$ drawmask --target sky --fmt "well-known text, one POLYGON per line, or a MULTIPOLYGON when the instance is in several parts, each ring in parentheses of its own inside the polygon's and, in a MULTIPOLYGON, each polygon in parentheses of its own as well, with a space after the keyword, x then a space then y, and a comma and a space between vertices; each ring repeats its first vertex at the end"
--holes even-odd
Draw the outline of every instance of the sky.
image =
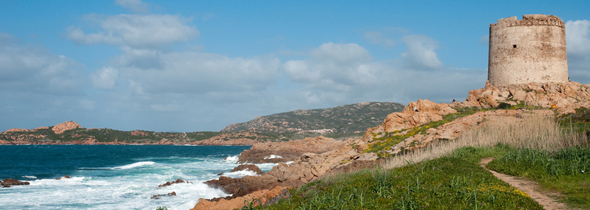
POLYGON ((347 1, 234 1, 98 0, 94 1, 62 0, 56 1, 36 0, 24 1, 0 0, 0 132, 14 127, 29 129, 44 126, 51 126, 67 121, 75 121, 85 128, 187 132, 198 131, 218 131, 232 123, 246 122, 260 116, 301 109, 325 108, 361 102, 396 102, 404 104, 421 99, 450 103, 453 99, 465 100, 469 90, 484 88, 487 74, 489 24, 503 18, 528 14, 550 14, 558 16, 565 22, 569 72, 571 80, 585 84, 590 83, 590 1, 347 1))

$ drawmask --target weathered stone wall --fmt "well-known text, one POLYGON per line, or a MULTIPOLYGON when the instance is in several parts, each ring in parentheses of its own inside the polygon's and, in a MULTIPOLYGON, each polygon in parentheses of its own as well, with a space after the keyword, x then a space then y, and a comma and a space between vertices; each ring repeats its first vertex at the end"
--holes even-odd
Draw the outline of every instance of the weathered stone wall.
POLYGON ((489 49, 488 79, 490 83, 496 86, 503 86, 513 84, 523 84, 533 82, 542 83, 553 82, 562 83, 568 81, 567 55, 566 51, 565 28, 564 22, 558 17, 551 15, 524 15, 522 20, 512 17, 501 19, 495 24, 490 24, 489 49))

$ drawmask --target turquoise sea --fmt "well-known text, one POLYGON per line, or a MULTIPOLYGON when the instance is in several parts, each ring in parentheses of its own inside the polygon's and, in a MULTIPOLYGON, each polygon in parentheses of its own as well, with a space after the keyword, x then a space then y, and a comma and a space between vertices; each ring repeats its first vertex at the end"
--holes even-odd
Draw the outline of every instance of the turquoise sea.
MULTIPOLYGON (((235 163, 239 154, 250 146, 196 146, 144 145, 0 145, 0 179, 12 178, 32 183, 26 186, 15 186, 8 188, 0 188, 0 209, 155 209, 159 206, 165 206, 171 209, 191 209, 199 199, 226 196, 222 191, 208 187, 202 182, 219 177, 218 173, 226 172, 225 176, 238 177, 254 174, 250 171, 228 172, 239 165, 235 163), (159 188, 158 185, 181 178, 192 183, 186 184, 175 184, 171 186, 159 188), (152 195, 169 193, 174 191, 178 196, 164 196, 160 199, 151 199, 152 195), (70 179, 55 180, 69 174, 70 179)), ((259 166, 264 172, 269 170, 276 164, 260 164, 259 166)))

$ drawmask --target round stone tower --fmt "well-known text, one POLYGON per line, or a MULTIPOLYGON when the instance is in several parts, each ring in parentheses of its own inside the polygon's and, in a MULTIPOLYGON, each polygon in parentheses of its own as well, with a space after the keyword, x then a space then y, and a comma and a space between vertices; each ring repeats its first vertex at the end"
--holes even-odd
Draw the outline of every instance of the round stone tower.
POLYGON ((518 20, 517 17, 511 17, 498 20, 497 24, 491 23, 489 29, 489 50, 488 79, 490 83, 496 86, 503 86, 513 84, 520 84, 534 82, 540 83, 553 82, 568 82, 568 74, 565 29, 565 24, 560 18, 552 15, 537 15, 524 15, 522 20, 518 20))

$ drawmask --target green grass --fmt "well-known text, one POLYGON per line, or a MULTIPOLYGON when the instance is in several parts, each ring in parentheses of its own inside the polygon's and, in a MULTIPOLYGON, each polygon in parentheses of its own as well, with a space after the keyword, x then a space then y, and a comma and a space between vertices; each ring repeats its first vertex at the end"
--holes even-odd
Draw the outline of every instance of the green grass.
POLYGON ((587 132, 590 128, 590 109, 584 108, 586 107, 583 107, 576 109, 576 112, 563 116, 559 119, 559 122, 562 127, 565 127, 572 128, 575 132, 580 133, 587 132))
POLYGON ((562 201, 573 207, 590 209, 590 148, 584 147, 572 147, 553 153, 538 150, 526 149, 510 149, 508 153, 504 156, 495 160, 488 164, 488 168, 495 170, 501 173, 528 178, 537 182, 545 189, 552 191, 557 191, 563 194, 562 201))
POLYGON ((264 208, 269 209, 542 209, 542 207, 524 193, 495 178, 491 173, 480 167, 478 163, 481 158, 491 156, 500 156, 506 152, 501 146, 488 149, 478 149, 470 147, 456 150, 454 155, 390 170, 364 170, 354 173, 325 178, 305 185, 291 191, 292 197, 282 200, 278 203, 264 208))

